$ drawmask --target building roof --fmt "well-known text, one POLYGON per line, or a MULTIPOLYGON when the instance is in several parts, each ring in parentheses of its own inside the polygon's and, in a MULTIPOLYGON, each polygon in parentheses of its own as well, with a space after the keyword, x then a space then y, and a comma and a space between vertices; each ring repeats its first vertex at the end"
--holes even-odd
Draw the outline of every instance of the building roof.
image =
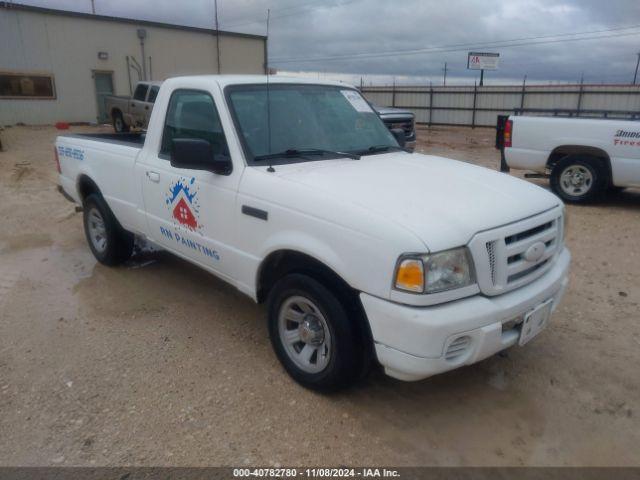
POLYGON ((134 24, 140 26, 145 26, 167 28, 215 35, 219 33, 221 35, 260 39, 266 39, 266 36, 219 30, 173 24, 153 21, 103 15, 47 8, 28 5, 6 1, 0 1, 0 9, 25 11, 44 14, 66 16, 87 19, 134 24))

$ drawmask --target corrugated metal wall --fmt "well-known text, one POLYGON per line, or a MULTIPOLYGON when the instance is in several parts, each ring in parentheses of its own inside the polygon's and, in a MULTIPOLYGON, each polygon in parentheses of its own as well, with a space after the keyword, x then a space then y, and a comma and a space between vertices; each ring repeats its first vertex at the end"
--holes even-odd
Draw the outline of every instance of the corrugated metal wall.
POLYGON ((497 115, 513 114, 516 109, 522 109, 523 114, 566 115, 590 117, 640 118, 640 85, 576 85, 486 86, 482 87, 466 86, 434 87, 415 86, 377 87, 363 87, 362 92, 369 101, 380 106, 393 106, 413 111, 418 123, 437 125, 496 126, 497 115))

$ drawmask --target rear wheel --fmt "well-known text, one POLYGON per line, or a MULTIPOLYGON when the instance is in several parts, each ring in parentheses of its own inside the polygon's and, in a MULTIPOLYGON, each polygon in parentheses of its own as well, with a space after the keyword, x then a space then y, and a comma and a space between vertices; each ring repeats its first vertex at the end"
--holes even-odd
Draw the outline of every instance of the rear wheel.
POLYGON ((117 133, 123 133, 129 131, 129 126, 125 122, 122 113, 119 111, 115 111, 112 116, 112 120, 114 129, 117 133))
POLYGON ((127 260, 132 254, 134 243, 134 236, 121 227, 101 195, 97 194, 91 194, 83 201, 83 219, 85 234, 91 250, 97 260, 101 263, 111 266, 119 264, 127 260))
POLYGON ((280 361, 289 374, 300 384, 311 389, 321 391, 331 391, 349 386, 360 376, 365 366, 362 353, 362 346, 352 319, 348 316, 349 309, 325 286, 313 278, 300 274, 290 274, 281 279, 270 292, 268 303, 268 317, 270 338, 275 351, 280 361))
POLYGON ((551 186, 554 192, 566 202, 577 203, 585 203, 593 200, 602 193, 606 184, 606 176, 599 160, 588 156, 569 155, 559 161, 553 168, 551 174, 551 186))

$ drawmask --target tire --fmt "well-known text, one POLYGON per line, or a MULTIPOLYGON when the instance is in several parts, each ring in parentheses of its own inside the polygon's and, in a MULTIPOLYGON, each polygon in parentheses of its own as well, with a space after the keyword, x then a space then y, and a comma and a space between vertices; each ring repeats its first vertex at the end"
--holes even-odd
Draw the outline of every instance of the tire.
POLYGON ((126 124, 120 111, 115 111, 112 116, 112 121, 115 132, 120 133, 124 133, 129 131, 130 127, 126 124))
POLYGON ((133 252, 134 240, 133 235, 122 228, 101 195, 97 194, 91 194, 83 201, 83 221, 85 234, 90 248, 96 259, 104 265, 113 266, 120 264, 127 260, 133 252))
POLYGON ((362 341, 359 337, 354 323, 348 316, 350 309, 341 302, 336 295, 315 279, 303 274, 289 274, 278 281, 271 291, 268 300, 268 322, 270 338, 277 357, 291 377, 302 386, 316 391, 329 392, 345 388, 353 384, 363 373, 367 365, 364 359, 362 341))
POLYGON ((555 194, 568 203, 586 203, 594 200, 604 191, 607 184, 607 176, 599 160, 594 157, 575 155, 570 155, 563 158, 555 164, 552 170, 550 179, 551 187, 555 194))

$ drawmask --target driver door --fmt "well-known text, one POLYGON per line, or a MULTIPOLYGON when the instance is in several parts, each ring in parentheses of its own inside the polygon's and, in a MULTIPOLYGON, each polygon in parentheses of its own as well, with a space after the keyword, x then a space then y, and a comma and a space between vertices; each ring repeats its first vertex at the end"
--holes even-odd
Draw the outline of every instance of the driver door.
POLYGON ((157 152, 151 152, 142 161, 142 190, 149 232, 153 241, 167 249, 225 277, 229 278, 234 261, 234 251, 229 247, 233 240, 235 218, 234 213, 237 187, 241 173, 239 168, 226 175, 216 174, 210 171, 178 168, 171 165, 171 146, 174 138, 197 138, 209 141, 213 145, 214 156, 229 156, 226 138, 213 97, 208 91, 178 89, 173 92, 170 98, 164 123, 161 143, 157 152))

